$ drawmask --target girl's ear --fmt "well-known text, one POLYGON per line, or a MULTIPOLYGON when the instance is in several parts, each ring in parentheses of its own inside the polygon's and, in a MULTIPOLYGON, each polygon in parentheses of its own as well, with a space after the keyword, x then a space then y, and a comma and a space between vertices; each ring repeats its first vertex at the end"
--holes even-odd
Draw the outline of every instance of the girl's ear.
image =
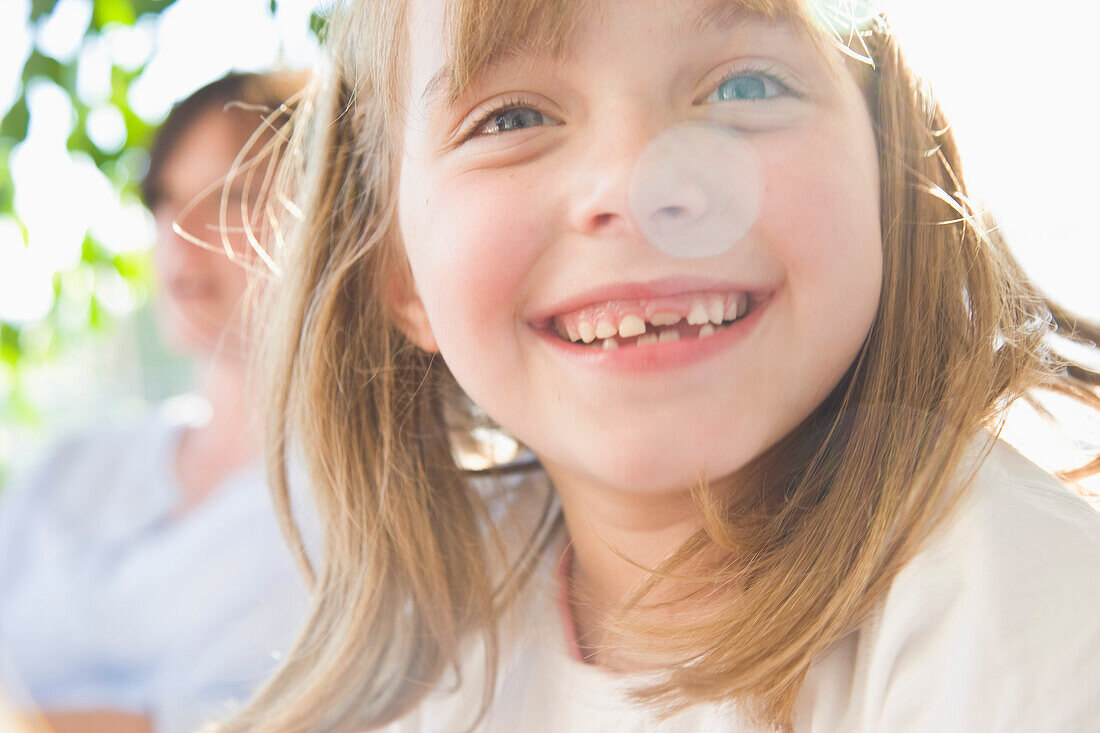
POLYGON ((439 348, 435 339, 422 301, 418 293, 407 263, 403 262, 391 272, 386 281, 386 303, 397 326, 411 341, 425 351, 431 353, 439 353, 439 348))

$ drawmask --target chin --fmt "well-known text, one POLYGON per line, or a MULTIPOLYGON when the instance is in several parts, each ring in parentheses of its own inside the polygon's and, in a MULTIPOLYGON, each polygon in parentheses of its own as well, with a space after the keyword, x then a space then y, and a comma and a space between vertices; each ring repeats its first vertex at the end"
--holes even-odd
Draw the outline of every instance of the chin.
POLYGON ((175 353, 187 358, 203 359, 210 357, 218 348, 224 348, 225 344, 219 332, 209 332, 195 328, 186 323, 163 324, 161 332, 168 348, 175 353))
POLYGON ((702 451, 682 451, 675 441, 664 435, 663 439, 624 450, 624 444, 599 446, 595 445, 583 455, 588 469, 580 469, 598 482, 622 491, 650 494, 677 492, 689 489, 702 478, 712 482, 731 474, 746 464, 753 456, 741 456, 734 443, 728 448, 717 446, 706 454, 702 451))

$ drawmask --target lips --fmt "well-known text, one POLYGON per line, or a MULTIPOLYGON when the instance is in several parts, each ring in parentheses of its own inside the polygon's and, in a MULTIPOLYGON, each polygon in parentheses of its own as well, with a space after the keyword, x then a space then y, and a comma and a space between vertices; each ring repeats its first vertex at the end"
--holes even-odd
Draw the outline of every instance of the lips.
POLYGON ((179 277, 169 280, 168 287, 169 291, 176 300, 208 299, 215 296, 217 289, 211 280, 203 278, 192 278, 179 277))

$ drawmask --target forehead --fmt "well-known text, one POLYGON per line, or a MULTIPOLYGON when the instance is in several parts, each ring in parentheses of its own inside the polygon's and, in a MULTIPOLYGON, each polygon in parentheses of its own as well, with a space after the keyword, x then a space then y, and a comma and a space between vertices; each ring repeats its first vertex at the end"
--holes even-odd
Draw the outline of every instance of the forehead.
POLYGON ((229 172, 249 133, 246 122, 241 117, 226 111, 219 105, 210 105, 183 132, 168 154, 156 180, 156 186, 161 196, 167 200, 187 200, 221 179, 229 172))
MULTIPOLYGON (((516 54, 560 56, 566 53, 580 29, 600 22, 601 15, 610 5, 627 3, 631 0, 421 0, 413 0, 410 9, 410 29, 413 51, 413 78, 430 79, 426 92, 432 96, 438 94, 453 98, 459 96, 476 77, 495 64, 516 54)), ((749 19, 790 22, 800 29, 808 29, 810 25, 801 0, 670 0, 671 10, 682 15, 684 28, 728 28, 749 19)))

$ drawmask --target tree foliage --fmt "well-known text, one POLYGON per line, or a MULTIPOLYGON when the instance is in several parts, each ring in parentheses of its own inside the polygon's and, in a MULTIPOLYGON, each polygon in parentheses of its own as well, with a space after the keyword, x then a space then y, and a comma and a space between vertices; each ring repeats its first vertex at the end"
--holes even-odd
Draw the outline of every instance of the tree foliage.
MULTIPOLYGON (((140 298, 145 297, 150 271, 147 251, 120 254, 109 250, 90 232, 85 235, 78 264, 70 270, 53 274, 53 303, 47 316, 39 321, 18 323, 0 321, 0 366, 7 378, 0 383, 0 426, 24 425, 39 420, 38 411, 24 388, 22 375, 29 369, 54 359, 75 339, 110 329, 114 321, 94 289, 75 285, 108 274, 129 285, 140 298)), ((134 113, 128 101, 128 89, 146 66, 127 69, 112 64, 109 103, 120 111, 125 124, 125 141, 115 149, 100 149, 87 134, 87 121, 92 110, 77 93, 80 53, 69 59, 53 58, 35 45, 23 64, 18 94, 0 122, 0 216, 19 222, 26 240, 26 230, 15 207, 15 184, 9 164, 10 153, 28 136, 30 117, 28 92, 38 80, 48 80, 67 93, 72 109, 72 132, 65 143, 69 152, 87 156, 112 184, 121 196, 135 200, 145 153, 155 123, 134 113)), ((96 0, 81 44, 88 44, 113 26, 132 26, 142 16, 162 13, 175 0, 96 0)), ((59 0, 31 0, 29 20, 32 29, 45 22, 55 10, 59 0)), ((58 216, 64 216, 64 201, 58 201, 58 216)))
MULTIPOLYGON (((10 108, 0 110, 0 246, 10 245, 13 229, 20 231, 27 252, 58 246, 53 242, 40 242, 32 221, 20 219, 20 202, 27 198, 21 171, 13 178, 11 161, 40 123, 33 118, 35 89, 47 83, 68 98, 71 118, 64 146, 70 160, 88 170, 94 165, 97 182, 105 192, 112 187, 121 207, 139 210, 139 185, 148 160, 146 150, 159 119, 145 119, 132 104, 131 92, 157 55, 151 52, 143 61, 121 60, 111 51, 108 83, 103 66, 97 69, 98 86, 93 98, 81 93, 82 63, 97 50, 109 46, 122 30, 148 31, 177 0, 88 0, 91 9, 76 53, 53 53, 40 37, 33 43, 20 71, 18 89, 10 108), (112 142, 90 132, 92 118, 106 109, 120 132, 112 142)), ((144 305, 151 285, 152 268, 149 247, 118 247, 113 241, 101 241, 94 225, 69 242, 80 250, 65 250, 67 265, 47 268, 52 280, 52 302, 42 318, 5 321, 5 313, 0 309, 0 480, 9 461, 12 430, 35 431, 47 418, 28 386, 28 375, 41 374, 49 365, 61 362, 79 346, 98 339, 104 345, 120 323, 119 308, 103 298, 102 282, 126 289, 133 310, 144 305)), ((267 12, 274 20, 285 9, 293 22, 305 24, 315 37, 322 35, 323 16, 288 0, 271 0, 247 6, 262 16, 267 12)), ((72 7, 74 0, 28 0, 28 26, 33 36, 72 7)), ((44 166, 32 174, 46 183, 45 194, 59 219, 66 217, 72 202, 63 200, 65 187, 52 185, 66 174, 44 166)), ((205 37, 195 39, 194 54, 208 54, 205 37)), ((210 27, 224 20, 208 10, 210 27)), ((226 4, 226 19, 231 15, 239 0, 226 4)))

